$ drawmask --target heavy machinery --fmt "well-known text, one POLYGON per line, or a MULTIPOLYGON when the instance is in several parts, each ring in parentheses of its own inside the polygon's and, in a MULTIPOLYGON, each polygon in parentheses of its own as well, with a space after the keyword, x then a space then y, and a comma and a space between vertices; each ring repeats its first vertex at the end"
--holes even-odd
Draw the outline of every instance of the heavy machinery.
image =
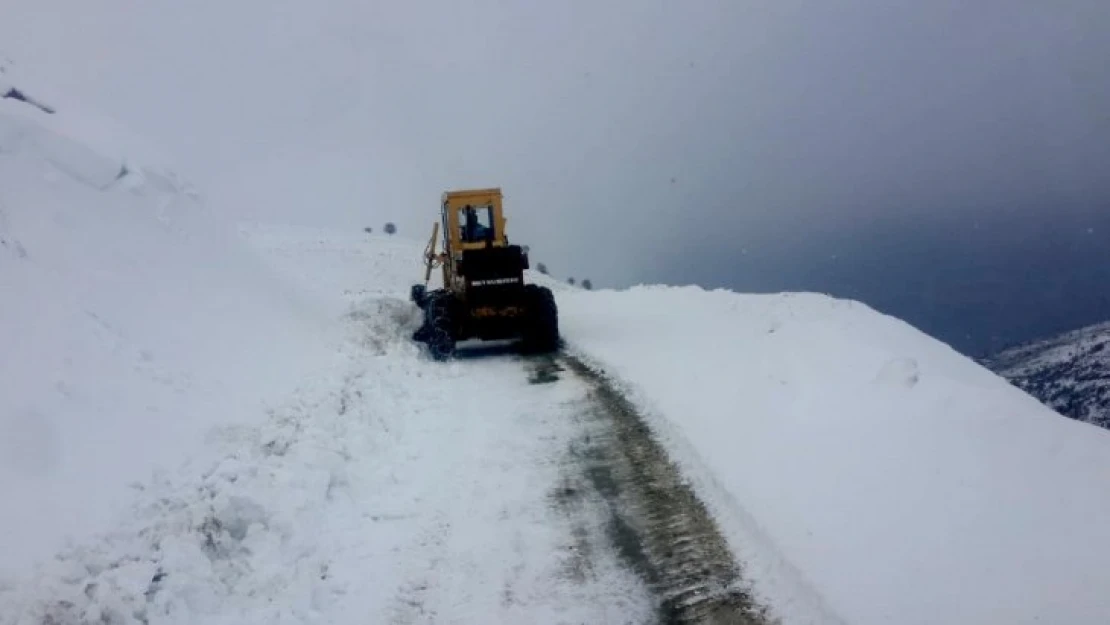
POLYGON ((433 357, 439 360, 449 359, 454 353, 457 343, 468 339, 489 340, 515 339, 525 352, 538 353, 555 351, 560 343, 557 306, 550 288, 524 282, 524 270, 529 268, 528 253, 519 245, 510 244, 506 235, 501 188, 450 190, 441 195, 441 220, 433 224, 432 234, 424 253, 425 269, 424 283, 412 285, 411 299, 424 312, 423 325, 413 334, 413 339, 427 344, 433 357), (433 269, 442 266, 442 287, 429 292, 428 287, 433 269), (436 243, 441 234, 443 251, 436 253, 436 243))

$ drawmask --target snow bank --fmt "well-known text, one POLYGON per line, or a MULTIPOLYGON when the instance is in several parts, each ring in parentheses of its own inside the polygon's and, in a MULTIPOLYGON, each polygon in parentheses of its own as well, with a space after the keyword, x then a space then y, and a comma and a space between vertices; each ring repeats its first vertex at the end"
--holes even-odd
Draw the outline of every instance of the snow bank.
POLYGON ((5 302, 0 307, 0 496, 5 505, 4 531, 0 539, 0 574, 26 570, 33 561, 51 555, 68 536, 77 539, 102 528, 127 495, 127 482, 145 480, 156 467, 171 465, 202 450, 204 434, 212 424, 255 420, 265 415, 262 401, 280 395, 305 372, 332 357, 319 309, 310 306, 242 244, 235 232, 217 221, 169 170, 145 153, 135 159, 134 141, 116 134, 115 128, 61 110, 51 116, 18 100, 0 100, 0 284, 5 302))
POLYGON ((639 287, 624 292, 564 290, 558 295, 564 331, 571 347, 629 389, 719 513, 756 580, 787 614, 801 587, 811 587, 834 613, 850 623, 1104 623, 1110 621, 1110 534, 1110 432, 1061 418, 984 368, 902 322, 855 303, 811 294, 746 295, 695 288, 639 287))

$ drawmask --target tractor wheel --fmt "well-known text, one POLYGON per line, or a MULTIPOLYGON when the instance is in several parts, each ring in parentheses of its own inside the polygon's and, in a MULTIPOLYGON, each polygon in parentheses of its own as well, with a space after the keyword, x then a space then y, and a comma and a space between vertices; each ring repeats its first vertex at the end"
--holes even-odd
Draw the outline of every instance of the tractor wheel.
POLYGON ((442 289, 436 289, 429 293, 425 289, 423 285, 417 284, 411 287, 410 294, 410 298, 418 308, 423 311, 423 319, 421 325, 412 335, 413 340, 419 342, 427 342, 433 325, 432 320, 435 303, 444 297, 444 293, 442 289))
POLYGON ((525 296, 526 316, 523 331, 522 346, 526 353, 547 353, 557 350, 559 345, 558 310, 552 291, 545 287, 531 284, 525 286, 525 296))
POLYGON ((432 356, 436 361, 444 361, 449 359, 455 352, 455 341, 448 328, 437 326, 432 328, 427 342, 432 356))
POLYGON ((455 332, 455 321, 452 311, 452 301, 450 296, 443 295, 428 300, 427 314, 428 322, 427 343, 434 359, 442 361, 448 359, 454 354, 456 342, 455 332))

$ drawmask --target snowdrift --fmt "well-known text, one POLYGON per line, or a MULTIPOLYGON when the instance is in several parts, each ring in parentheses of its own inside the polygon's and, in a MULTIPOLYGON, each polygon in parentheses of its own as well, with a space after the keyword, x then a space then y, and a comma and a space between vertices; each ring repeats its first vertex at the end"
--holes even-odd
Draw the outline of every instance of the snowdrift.
POLYGON ((654 420, 653 425, 720 515, 751 575, 788 615, 808 587, 823 607, 849 623, 1103 623, 1110 620, 1110 541, 1106 530, 1110 518, 1110 432, 1060 417, 984 368, 906 324, 858 303, 812 294, 747 295, 689 287, 642 286, 624 292, 567 290, 558 294, 564 327, 571 349, 621 384, 654 420))
POLYGON ((147 480, 156 467, 173 465, 204 448, 203 434, 211 424, 262 417, 267 400, 330 357, 321 313, 275 275, 165 166, 110 122, 60 109, 52 115, 18 100, 0 99, 0 284, 4 299, 0 314, 0 493, 5 509, 4 531, 0 539, 0 574, 26 570, 32 561, 51 555, 68 536, 77 539, 103 528, 127 495, 127 483, 147 480))

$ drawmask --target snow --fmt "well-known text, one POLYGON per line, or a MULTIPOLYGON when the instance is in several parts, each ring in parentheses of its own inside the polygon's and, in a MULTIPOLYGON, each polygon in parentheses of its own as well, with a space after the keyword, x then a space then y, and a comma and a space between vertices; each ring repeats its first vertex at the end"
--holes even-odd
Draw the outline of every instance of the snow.
MULTIPOLYGON (((38 107, 13 99, 0 99, 0 115, 4 116, 0 129, 0 139, 6 151, 33 154, 52 165, 56 170, 90 187, 106 189, 116 183, 190 195, 196 193, 172 171, 169 157, 149 142, 135 135, 121 124, 107 116, 80 109, 51 109, 54 113, 46 114, 38 107)), ((0 79, 0 94, 15 87, 0 79)), ((27 97, 36 97, 32 91, 27 97)))
MULTIPOLYGON (((561 508, 553 495, 574 469, 567 450, 581 432, 587 385, 568 373, 552 384, 532 384, 521 360, 497 353, 445 364, 431 362, 407 339, 418 319, 405 294, 420 272, 421 240, 249 222, 236 231, 213 206, 286 197, 278 179, 306 203, 316 191, 292 173, 300 158, 294 145, 225 176, 215 205, 176 175, 172 160, 107 117, 29 88, 58 111, 52 116, 18 101, 0 100, 0 348, 0 496, 5 504, 5 531, 0 539, 0 625, 52 622, 172 623, 309 622, 645 622, 652 599, 609 546, 597 499, 561 508)), ((607 375, 635 401, 721 523, 750 581, 786 623, 1101 623, 1109 621, 1110 432, 1062 418, 949 347, 862 304, 813 294, 747 295, 689 287, 644 286, 622 291, 583 291, 531 274, 556 289, 568 351, 607 375)), ((352 164, 353 154, 338 148, 312 179, 340 181, 365 169, 352 164)))
POLYGON ((1079 357, 1103 354, 1104 346, 1110 344, 1110 322, 1087 326, 1046 339, 1033 341, 1003 350, 988 359, 1001 375, 1008 377, 1028 376, 1043 370, 1073 363, 1079 357))
POLYGON ((792 605, 804 587, 817 593, 827 608, 848 623, 960 623, 1105 622, 1110 616, 1107 563, 1110 558, 1110 491, 1110 433, 1059 417, 984 368, 902 322, 857 303, 814 294, 747 295, 689 287, 642 286, 625 291, 561 291, 559 301, 569 348, 609 375, 637 401, 728 527, 739 554, 754 569, 765 592, 780 605, 792 605))
POLYGON ((353 338, 367 338, 345 348, 343 362, 305 382, 259 427, 222 428, 213 438, 223 456, 148 485, 139 494, 135 514, 100 543, 67 551, 18 591, 0 599, 4 623, 76 622, 151 623, 469 622, 508 623, 645 622, 650 607, 637 580, 610 558, 598 558, 583 584, 567 573, 575 557, 574 535, 547 500, 562 471, 558 460, 574 430, 570 417, 582 388, 556 385, 532 392, 518 363, 501 359, 481 364, 444 367, 421 357, 398 329, 411 329, 412 309, 404 301, 384 299, 362 302, 346 321, 353 338), (367 330, 364 323, 385 318, 385 322, 367 330), (466 399, 478 387, 483 395, 466 399))
POLYGON ((5 531, 0 538, 0 574, 21 570, 60 547, 69 536, 77 540, 111 524, 112 514, 131 497, 126 484, 146 479, 157 465, 179 462, 205 449, 204 436, 211 425, 262 419, 266 401, 283 399, 287 388, 333 357, 333 350, 321 347, 334 338, 319 310, 276 276, 176 180, 135 164, 125 185, 110 184, 127 157, 109 147, 58 130, 66 111, 50 116, 16 100, 0 100, 0 284, 5 294, 0 313, 0 428, 0 493, 5 503, 5 531))
POLYGON ((584 496, 576 508, 552 504, 556 493, 575 467, 568 455, 587 388, 580 380, 534 387, 521 363, 511 357, 447 366, 430 361, 408 340, 418 311, 404 298, 421 265, 418 245, 384 237, 252 224, 233 231, 184 185, 137 164, 123 186, 107 178, 126 158, 90 138, 61 132, 55 118, 4 105, 0 117, 0 281, 9 297, 0 312, 2 362, 0 496, 6 504, 0 576, 0 624, 78 623, 411 622, 445 619, 464 622, 645 622, 654 608, 641 581, 619 563, 606 541, 601 502, 584 496))
POLYGON ((1011 347, 981 360, 983 364, 1063 415, 1110 429, 1110 349, 1110 323, 1101 323, 1084 327, 1055 336, 1011 347))
POLYGON ((652 607, 642 584, 607 547, 597 501, 584 500, 581 512, 552 506, 552 498, 570 470, 567 454, 587 387, 574 379, 544 386, 530 384, 522 364, 511 355, 445 365, 431 361, 407 339, 418 321, 416 309, 404 299, 419 262, 419 248, 410 242, 299 229, 247 226, 241 234, 278 270, 319 298, 320 309, 343 312, 334 319, 344 338, 329 365, 303 377, 261 422, 213 424, 205 451, 172 470, 165 470, 136 487, 133 508, 117 515, 119 525, 100 538, 79 542, 22 579, 0 586, 0 623, 83 622, 148 623, 467 622, 500 623, 646 622, 652 607), (313 291, 312 276, 326 276, 313 291))

